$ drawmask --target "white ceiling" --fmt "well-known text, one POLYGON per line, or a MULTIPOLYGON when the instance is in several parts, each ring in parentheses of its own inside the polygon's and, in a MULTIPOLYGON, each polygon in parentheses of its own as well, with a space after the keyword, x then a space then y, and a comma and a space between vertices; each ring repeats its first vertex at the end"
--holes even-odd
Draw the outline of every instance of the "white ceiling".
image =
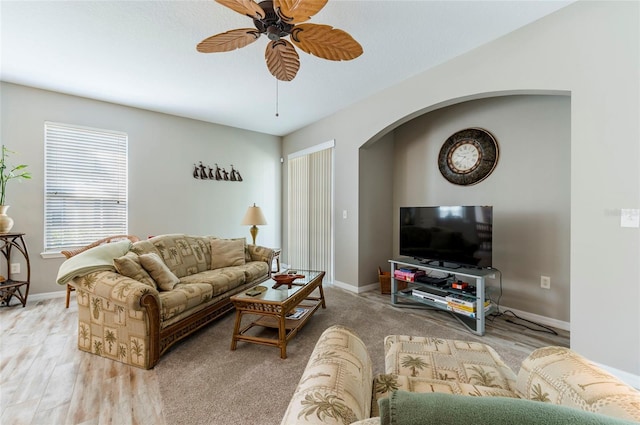
POLYGON ((363 46, 364 54, 350 62, 326 61, 299 51, 301 65, 297 77, 291 82, 277 82, 268 71, 263 57, 268 38, 263 37, 245 48, 227 53, 201 54, 194 49, 197 43, 208 36, 233 29, 253 27, 251 20, 211 0, 193 1, 2 1, 0 5, 1 80, 276 135, 284 135, 320 119, 401 81, 501 36, 568 5, 573 1, 414 1, 332 0, 308 22, 332 25, 349 33, 363 46), (276 118, 276 98, 279 114, 276 118))

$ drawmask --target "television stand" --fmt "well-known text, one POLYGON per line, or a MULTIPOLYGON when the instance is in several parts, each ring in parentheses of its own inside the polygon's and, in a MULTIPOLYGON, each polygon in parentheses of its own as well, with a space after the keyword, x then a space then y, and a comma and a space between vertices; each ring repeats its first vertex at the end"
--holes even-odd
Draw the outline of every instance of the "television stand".
POLYGON ((490 302, 485 306, 486 295, 485 278, 496 272, 490 269, 483 269, 459 267, 454 269, 437 265, 425 264, 419 260, 409 258, 391 259, 391 302, 394 306, 416 308, 430 308, 447 311, 472 333, 481 336, 485 334, 485 317, 492 313, 495 308, 494 304, 490 302), (411 268, 429 272, 435 271, 455 275, 457 279, 469 282, 469 287, 462 289, 456 289, 449 285, 435 285, 425 282, 414 280, 397 278, 395 271, 405 268, 411 268), (408 289, 398 290, 398 281, 408 283, 408 289), (470 311, 471 306, 475 305, 475 311, 470 311), (460 307, 455 303, 460 303, 464 308, 460 307))

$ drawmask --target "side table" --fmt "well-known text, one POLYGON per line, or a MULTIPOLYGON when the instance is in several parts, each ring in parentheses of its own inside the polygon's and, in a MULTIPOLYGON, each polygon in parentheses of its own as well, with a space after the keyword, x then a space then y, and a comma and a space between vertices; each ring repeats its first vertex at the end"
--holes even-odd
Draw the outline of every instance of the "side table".
POLYGON ((30 262, 27 248, 23 238, 24 233, 0 233, 0 251, 6 259, 7 269, 7 277, 4 281, 0 282, 0 303, 6 306, 10 305, 11 298, 14 297, 20 301, 25 308, 30 284, 30 262), (26 272, 27 276, 26 280, 13 280, 11 270, 11 256, 15 249, 24 257, 26 264, 26 272), (22 291, 24 286, 24 294, 22 291))

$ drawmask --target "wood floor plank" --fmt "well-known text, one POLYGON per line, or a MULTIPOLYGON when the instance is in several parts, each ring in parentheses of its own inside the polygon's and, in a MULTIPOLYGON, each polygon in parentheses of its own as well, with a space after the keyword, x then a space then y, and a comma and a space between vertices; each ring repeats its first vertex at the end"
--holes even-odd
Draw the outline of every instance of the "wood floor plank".
POLYGON ((162 410, 162 399, 160 395, 160 391, 159 384, 156 373, 153 371, 131 368, 130 380, 131 396, 133 410, 132 415, 133 424, 138 425, 143 425, 149 423, 164 425, 166 422, 162 410))
POLYGON ((38 410, 34 416, 32 420, 31 425, 45 425, 60 424, 62 425, 66 423, 66 419, 69 406, 69 402, 61 404, 47 410, 38 410))
POLYGON ((0 423, 4 424, 19 425, 29 425, 34 423, 33 420, 38 400, 36 397, 35 399, 27 400, 17 404, 13 404, 4 408, 2 414, 0 417, 0 423))
POLYGON ((56 365, 47 384, 46 388, 43 394, 38 407, 38 412, 51 410, 62 405, 67 405, 71 402, 77 377, 77 365, 73 362, 64 362, 63 358, 60 363, 56 365))

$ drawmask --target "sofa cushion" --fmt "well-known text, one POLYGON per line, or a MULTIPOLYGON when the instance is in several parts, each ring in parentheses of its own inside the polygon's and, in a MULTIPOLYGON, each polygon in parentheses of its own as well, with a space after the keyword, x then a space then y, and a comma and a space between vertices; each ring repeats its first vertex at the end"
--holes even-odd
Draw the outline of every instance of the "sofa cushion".
POLYGON ((244 275, 245 273, 245 278, 247 282, 252 281, 264 276, 266 277, 269 272, 269 267, 266 262, 255 261, 247 263, 243 266, 244 275))
POLYGON ((117 272, 132 279, 139 281, 156 289, 156 283, 146 270, 141 265, 137 254, 130 252, 123 256, 115 259, 114 258, 113 262, 117 272))
POLYGON ((183 312, 210 301, 213 297, 213 287, 205 283, 195 283, 191 284, 178 284, 170 291, 160 292, 161 308, 161 321, 165 322, 183 312))
POLYGON ((418 337, 399 335, 390 335, 385 338, 385 370, 387 374, 403 375, 438 380, 454 380, 458 382, 495 388, 500 388, 511 392, 515 391, 516 376, 495 351, 492 347, 478 342, 451 340, 428 337, 418 337))
MULTIPOLYGON (((431 392, 444 393, 457 395, 480 396, 495 396, 513 398, 519 398, 515 393, 504 389, 464 383, 462 383, 452 380, 442 380, 426 378, 414 377, 404 375, 388 374, 380 374, 375 377, 374 382, 374 388, 376 400, 387 397, 394 391, 401 391, 422 393, 431 392)), ((374 415, 378 412, 372 412, 374 415)))
MULTIPOLYGON (((250 247, 254 245, 248 245, 246 239, 247 238, 233 238, 230 240, 239 240, 243 241, 244 246, 245 258, 245 262, 249 262, 254 261, 252 258, 250 251, 250 247)), ((214 236, 210 236, 211 239, 224 239, 214 236)))
POLYGON ((380 423, 384 425, 475 424, 510 425, 514 424, 559 425, 573 424, 588 425, 630 425, 632 422, 600 415, 568 407, 514 398, 492 397, 478 397, 462 396, 438 393, 412 393, 401 391, 397 391, 387 398, 380 400, 380 423))
POLYGON ((208 237, 194 236, 182 234, 170 234, 158 236, 145 240, 134 243, 132 250, 140 255, 150 253, 154 253, 158 254, 169 268, 178 278, 211 269, 211 263, 210 242, 208 237))
POLYGON ((181 284, 209 284, 213 289, 212 295, 215 296, 222 294, 247 282, 243 268, 243 265, 239 267, 229 267, 222 269, 211 270, 199 273, 195 275, 186 276, 180 279, 181 284))
POLYGON ((139 260, 144 269, 148 272, 156 283, 160 290, 165 291, 171 291, 178 282, 179 284, 179 279, 175 276, 162 260, 158 254, 154 253, 147 254, 139 255, 139 260))
POLYGON ((211 269, 217 269, 226 267, 239 266, 245 264, 245 254, 244 241, 240 239, 211 239, 211 269))

